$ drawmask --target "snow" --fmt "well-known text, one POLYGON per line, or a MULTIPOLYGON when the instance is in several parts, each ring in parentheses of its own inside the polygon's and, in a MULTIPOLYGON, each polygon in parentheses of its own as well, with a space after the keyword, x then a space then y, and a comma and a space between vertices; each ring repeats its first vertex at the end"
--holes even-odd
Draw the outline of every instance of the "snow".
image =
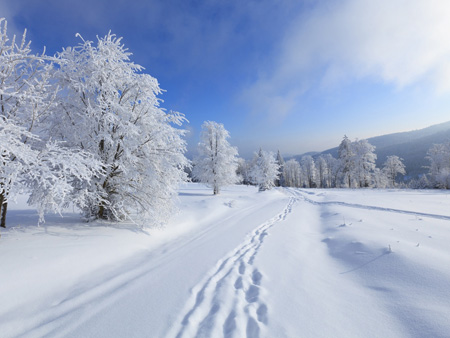
POLYGON ((450 267, 450 193, 440 190, 307 189, 279 188, 259 193, 255 187, 235 186, 223 189, 220 195, 213 196, 211 190, 203 185, 191 183, 181 186, 177 203, 179 211, 164 229, 140 229, 132 224, 82 223, 76 211, 68 210, 63 216, 47 215, 45 224, 37 227, 38 215, 24 205, 23 199, 9 205, 8 228, 0 230, 0 331, 2 337, 247 337, 447 337, 450 330, 450 267))

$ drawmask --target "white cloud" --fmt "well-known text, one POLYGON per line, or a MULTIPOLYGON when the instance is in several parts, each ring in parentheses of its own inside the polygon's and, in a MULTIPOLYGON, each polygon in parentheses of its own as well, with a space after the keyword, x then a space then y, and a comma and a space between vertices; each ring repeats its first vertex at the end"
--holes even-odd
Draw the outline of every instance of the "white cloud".
MULTIPOLYGON (((302 93, 309 89, 340 84, 344 81, 367 80, 380 81, 400 89, 410 85, 423 84, 441 92, 450 91, 450 2, 445 0, 344 0, 340 1, 319 2, 312 10, 302 13, 286 33, 279 55, 272 70, 264 73, 247 92, 253 102, 253 109, 257 111, 272 106, 266 102, 276 102, 283 98, 290 104, 281 114, 292 112, 300 101, 302 93)), ((266 113, 270 114, 274 111, 266 109, 266 113)))
POLYGON ((8 1, 4 1, 0 2, 0 18, 2 18, 6 19, 7 23, 7 34, 10 39, 11 39, 13 35, 15 35, 19 37, 22 37, 23 33, 23 29, 22 32, 15 24, 13 20, 13 18, 17 11, 17 9, 15 5, 7 2, 8 1))

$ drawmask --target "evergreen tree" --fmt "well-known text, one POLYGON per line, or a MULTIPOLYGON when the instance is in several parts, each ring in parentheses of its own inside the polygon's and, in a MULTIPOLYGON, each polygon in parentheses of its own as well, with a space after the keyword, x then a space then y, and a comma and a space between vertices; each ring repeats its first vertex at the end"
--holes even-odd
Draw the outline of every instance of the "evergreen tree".
POLYGON ((284 172, 283 170, 285 162, 279 150, 278 150, 276 158, 277 163, 279 166, 279 175, 277 180, 276 181, 275 185, 279 187, 285 185, 285 181, 284 172))

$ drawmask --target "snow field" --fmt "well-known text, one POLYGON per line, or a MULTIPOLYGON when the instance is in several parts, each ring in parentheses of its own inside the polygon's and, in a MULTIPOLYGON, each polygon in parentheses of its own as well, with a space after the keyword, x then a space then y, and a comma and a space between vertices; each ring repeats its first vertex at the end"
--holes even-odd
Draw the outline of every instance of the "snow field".
POLYGON ((37 215, 19 206, 9 214, 12 227, 2 231, 0 241, 0 331, 4 337, 149 337, 432 337, 446 337, 450 331, 450 295, 448 291, 450 280, 450 228, 448 194, 441 191, 426 191, 278 189, 259 193, 255 187, 235 186, 224 189, 220 195, 212 197, 212 191, 199 184, 187 184, 179 189, 179 212, 165 228, 143 231, 130 224, 110 226, 100 223, 88 226, 80 222, 76 214, 67 213, 63 219, 49 215, 45 227, 36 227, 37 215))

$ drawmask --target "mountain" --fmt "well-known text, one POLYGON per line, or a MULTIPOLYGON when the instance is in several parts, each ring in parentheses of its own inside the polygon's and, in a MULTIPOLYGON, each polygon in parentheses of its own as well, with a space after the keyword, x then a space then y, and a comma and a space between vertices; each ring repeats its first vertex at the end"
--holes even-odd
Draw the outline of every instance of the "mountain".
MULTIPOLYGON (((408 177, 413 178, 428 172, 426 167, 430 163, 425 159, 428 150, 434 144, 442 143, 450 139, 450 121, 421 129, 407 132, 403 132, 368 138, 368 142, 376 147, 377 160, 376 163, 377 167, 381 168, 387 157, 391 155, 396 155, 403 159, 403 163, 405 164, 408 177)), ((328 153, 337 158, 338 147, 321 152, 320 154, 326 154, 328 153)))

